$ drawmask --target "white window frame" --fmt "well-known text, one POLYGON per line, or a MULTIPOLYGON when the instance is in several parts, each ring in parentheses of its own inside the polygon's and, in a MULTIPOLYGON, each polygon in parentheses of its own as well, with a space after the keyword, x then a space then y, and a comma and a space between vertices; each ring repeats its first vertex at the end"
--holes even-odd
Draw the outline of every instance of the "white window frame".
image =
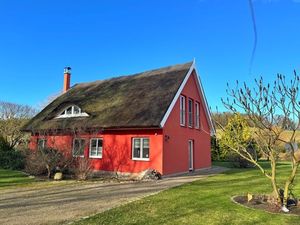
POLYGON ((200 106, 199 102, 195 102, 195 128, 199 129, 200 127, 200 106))
POLYGON ((194 146, 195 148, 194 144, 194 140, 188 140, 188 157, 189 171, 193 171, 194 169, 194 146))
POLYGON ((194 124, 193 121, 194 123, 193 118, 193 99, 189 98, 188 99, 188 127, 191 128, 192 128, 194 124), (191 105, 191 110, 190 108, 191 105))
POLYGON ((74 138, 73 141, 72 152, 72 156, 75 158, 79 157, 84 158, 84 154, 85 146, 83 148, 83 155, 74 155, 74 151, 75 143, 76 140, 84 140, 84 144, 86 140, 83 138, 74 138))
POLYGON ((132 138, 132 160, 139 161, 150 161, 150 138, 146 137, 134 137, 136 138, 132 138), (144 152, 143 141, 144 139, 148 139, 149 141, 149 158, 143 158, 143 150, 144 152), (135 140, 138 140, 136 139, 140 139, 140 158, 134 157, 134 144, 135 140))
POLYGON ((103 138, 92 138, 90 139, 89 154, 89 158, 102 158, 103 156, 103 142, 103 138), (100 148, 101 148, 101 155, 98 155, 94 156, 96 155, 91 155, 92 144, 93 143, 91 142, 96 140, 97 141, 96 148, 97 150, 96 151, 98 152, 98 148, 100 148), (99 140, 101 140, 102 142, 102 146, 100 147, 99 146, 99 140))
POLYGON ((80 117, 87 117, 90 115, 86 114, 88 113, 82 112, 81 108, 75 105, 69 105, 69 106, 64 109, 64 110, 60 112, 58 116, 55 118, 63 118, 80 117), (71 114, 67 114, 67 110, 71 107, 71 114), (78 108, 79 112, 80 113, 75 113, 75 108, 78 108))
POLYGON ((185 126, 186 124, 186 97, 182 95, 180 95, 180 124, 181 126, 185 126))

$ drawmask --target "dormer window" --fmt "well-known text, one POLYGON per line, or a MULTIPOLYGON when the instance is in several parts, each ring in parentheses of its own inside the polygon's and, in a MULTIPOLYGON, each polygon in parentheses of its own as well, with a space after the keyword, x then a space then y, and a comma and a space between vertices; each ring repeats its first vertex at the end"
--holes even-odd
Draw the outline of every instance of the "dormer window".
POLYGON ((79 109, 79 107, 75 105, 70 105, 72 106, 69 106, 62 111, 57 117, 57 118, 61 118, 78 117, 84 117, 88 116, 88 114, 84 112, 83 113, 80 107, 79 109))

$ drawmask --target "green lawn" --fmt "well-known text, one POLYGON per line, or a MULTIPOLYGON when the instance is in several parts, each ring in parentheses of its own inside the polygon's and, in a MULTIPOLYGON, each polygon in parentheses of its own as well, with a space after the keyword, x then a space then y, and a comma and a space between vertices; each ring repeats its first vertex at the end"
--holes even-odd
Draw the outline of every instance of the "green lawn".
MULTIPOLYGON (((70 185, 75 184, 79 184, 81 183, 75 180, 70 180, 56 181, 44 179, 31 178, 27 175, 19 171, 8 170, 0 169, 0 189, 10 189, 20 187, 28 187, 36 189, 40 189, 48 187, 57 186, 70 185)), ((85 183, 88 182, 87 180, 85 183)))
MULTIPOLYGON (((230 225, 237 224, 249 225, 256 224, 276 224, 280 225, 287 224, 300 224, 300 217, 284 215, 276 215, 253 209, 249 209, 235 204, 230 200, 231 196, 244 194, 248 192, 253 193, 269 193, 271 189, 269 184, 265 182, 265 178, 260 175, 256 169, 233 169, 225 173, 168 190, 132 203, 119 207, 80 221, 75 223, 84 225, 91 224, 112 224, 116 225, 133 224, 159 224, 180 225, 185 224, 189 225, 198 224, 216 224, 220 225, 226 224, 230 225)), ((286 175, 290 166, 283 163, 279 165, 279 170, 286 175)), ((300 198, 300 184, 295 187, 295 192, 300 198)))
POLYGON ((9 170, 0 169, 0 188, 4 188, 14 186, 16 186, 28 184, 34 182, 34 179, 29 177, 23 173, 22 172, 9 170))

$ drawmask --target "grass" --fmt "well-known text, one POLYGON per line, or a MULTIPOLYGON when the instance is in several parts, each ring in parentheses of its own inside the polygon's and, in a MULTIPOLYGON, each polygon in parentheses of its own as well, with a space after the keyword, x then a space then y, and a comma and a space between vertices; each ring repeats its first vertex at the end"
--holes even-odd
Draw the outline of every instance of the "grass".
POLYGON ((76 184, 80 184, 80 181, 72 180, 55 181, 51 180, 43 179, 37 179, 29 176, 22 172, 18 171, 2 169, 0 169, 0 189, 9 189, 21 187, 28 187, 36 189, 38 189, 55 186, 59 186, 76 184))
POLYGON ((23 173, 18 171, 8 170, 0 169, 0 188, 15 186, 28 184, 34 182, 34 179, 29 177, 23 173))
MULTIPOLYGON (((192 224, 226 225, 241 224, 245 225, 249 224, 299 224, 300 217, 295 216, 272 214, 254 209, 249 209, 233 203, 230 198, 235 195, 240 195, 248 193, 270 193, 271 189, 270 185, 266 179, 258 173, 258 169, 233 169, 223 174, 214 176, 165 191, 155 195, 110 210, 82 220, 74 223, 78 225, 99 224, 103 225, 110 224, 118 225, 135 224, 141 224, 145 225, 150 224, 183 225, 182 224, 194 225, 192 224)), ((282 163, 277 167, 283 175, 287 175, 290 167, 287 163, 282 163)), ((295 187, 295 193, 300 197, 300 184, 295 187)), ((228 164, 218 163, 218 165, 230 166, 228 164)), ((264 161, 262 166, 267 167, 264 161)), ((281 176, 279 181, 283 181, 281 176)), ((296 182, 298 181, 299 177, 297 177, 296 182)))

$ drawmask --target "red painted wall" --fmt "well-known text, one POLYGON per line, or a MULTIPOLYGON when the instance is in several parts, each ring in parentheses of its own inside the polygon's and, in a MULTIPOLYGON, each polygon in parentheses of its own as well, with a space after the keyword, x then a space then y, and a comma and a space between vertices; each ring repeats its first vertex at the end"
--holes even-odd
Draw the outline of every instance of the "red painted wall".
MULTIPOLYGON (((102 159, 91 159, 95 170, 113 171, 137 173, 149 168, 157 170, 162 173, 162 144, 163 142, 162 129, 156 130, 144 130, 116 131, 106 132, 102 134, 91 134, 77 135, 76 138, 86 138, 85 157, 89 158, 89 142, 91 138, 103 138, 103 146, 102 159), (132 137, 148 137, 150 142, 150 161, 142 161, 132 160, 132 137)), ((47 147, 53 147, 61 150, 68 154, 72 154, 73 137, 70 135, 55 135, 55 136, 39 137, 47 139, 47 147)), ((36 149, 38 136, 32 136, 30 144, 30 149, 36 149)))
MULTIPOLYGON (((163 145, 164 150, 163 153, 163 174, 171 174, 175 173, 186 172, 189 170, 188 159, 188 140, 190 139, 194 140, 194 169, 206 168, 211 166, 211 161, 210 130, 207 119, 205 114, 203 100, 199 94, 198 88, 196 82, 196 76, 194 72, 188 80, 181 94, 186 97, 186 126, 182 127, 180 124, 180 99, 178 98, 173 110, 170 114, 166 122, 163 132, 164 136, 169 136, 168 140, 165 138, 163 145), (188 120, 187 116, 188 108, 188 98, 193 99, 193 102, 198 101, 200 104, 200 129, 190 128, 187 126, 188 120)), ((196 116, 193 113, 193 118, 196 116)))

